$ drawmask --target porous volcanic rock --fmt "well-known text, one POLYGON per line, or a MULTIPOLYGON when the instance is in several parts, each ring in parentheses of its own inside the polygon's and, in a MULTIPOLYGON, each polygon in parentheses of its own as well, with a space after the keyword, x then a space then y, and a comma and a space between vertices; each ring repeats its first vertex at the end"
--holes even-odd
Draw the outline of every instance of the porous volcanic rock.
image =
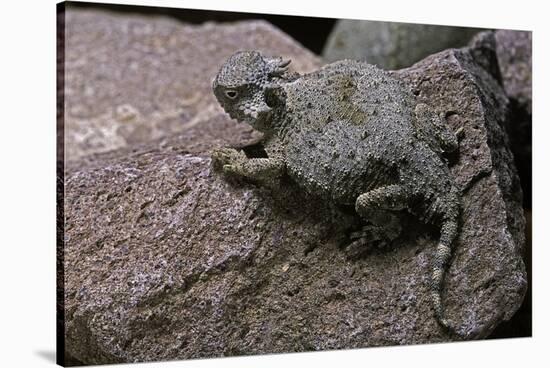
POLYGON ((526 109, 530 116, 532 113, 532 32, 528 31, 502 30, 495 31, 496 50, 498 61, 502 76, 504 89, 509 98, 517 100, 518 104, 526 109))
POLYGON ((462 324, 458 329, 469 336, 479 338, 487 336, 501 321, 510 319, 521 304, 527 288, 527 277, 522 257, 525 251, 525 220, 522 208, 522 189, 505 129, 510 117, 509 102, 502 88, 493 76, 494 66, 489 64, 495 60, 494 33, 486 32, 481 51, 474 46, 458 50, 447 50, 429 57, 409 68, 397 71, 395 75, 410 83, 418 98, 443 113, 449 125, 456 130, 463 128, 463 137, 460 141, 459 154, 451 168, 457 183, 463 188, 461 231, 448 277, 448 311, 457 311, 462 324), (467 307, 459 301, 467 299, 475 301, 467 307))
MULTIPOLYGON (((166 137, 193 127, 201 127, 203 122, 223 113, 211 92, 211 82, 223 60, 238 50, 256 49, 269 54, 292 56, 296 70, 311 71, 320 65, 319 59, 277 28, 264 21, 247 21, 225 24, 206 23, 202 25, 187 25, 170 18, 133 15, 123 15, 95 10, 72 9, 69 4, 65 14, 64 93, 65 103, 65 160, 73 160, 93 153, 104 152, 153 139, 166 137)), ((224 129, 218 129, 216 134, 222 134, 224 129)))
POLYGON ((504 89, 511 102, 511 116, 507 128, 510 138, 511 149, 514 154, 524 193, 524 207, 531 208, 532 188, 532 31, 497 30, 495 34, 497 56, 504 89))
MULTIPOLYGON (((290 181, 278 192, 271 192, 249 182, 226 178, 211 167, 210 148, 224 144, 243 146, 255 141, 250 132, 221 114, 204 115, 199 124, 176 135, 69 162, 65 172, 65 230, 64 245, 66 348, 71 356, 87 364, 129 362, 332 349, 450 341, 456 339, 441 328, 434 317, 429 294, 430 262, 438 237, 437 230, 410 222, 406 236, 391 249, 375 251, 361 258, 348 258, 341 245, 344 231, 338 218, 352 214, 339 213, 297 191, 290 181)), ((510 318, 521 304, 526 288, 526 276, 522 258, 524 217, 521 208, 521 191, 503 128, 507 115, 507 97, 492 75, 478 64, 469 48, 438 53, 394 75, 408 82, 419 98, 442 112, 453 129, 464 128, 458 155, 449 158, 456 181, 464 191, 461 231, 446 282, 443 300, 448 317, 465 339, 485 338, 501 322, 510 318)), ((231 29, 249 29, 250 23, 219 26, 204 26, 211 34, 211 50, 225 47, 235 37, 231 29)), ((141 23, 147 39, 155 40, 156 20, 141 23)), ((155 95, 154 84, 137 84, 143 99, 155 95)), ((97 102, 101 112, 123 102, 97 102)), ((244 32, 238 41, 246 44, 258 34, 244 32)), ((181 88, 176 81, 190 77, 173 73, 172 88, 181 88)), ((210 80, 212 70, 205 67, 204 74, 192 78, 210 80)), ((100 33, 104 24, 94 15, 100 33)), ((89 116, 95 115, 91 98, 89 116)), ((290 50, 284 55, 294 59, 290 50)))
POLYGON ((473 56, 489 70, 500 83, 509 100, 509 106, 508 110, 510 115, 506 121, 505 128, 510 139, 510 148, 513 154, 520 179, 524 196, 523 202, 524 208, 531 208, 532 202, 532 87, 532 33, 527 31, 499 30, 478 33, 470 42, 473 56))

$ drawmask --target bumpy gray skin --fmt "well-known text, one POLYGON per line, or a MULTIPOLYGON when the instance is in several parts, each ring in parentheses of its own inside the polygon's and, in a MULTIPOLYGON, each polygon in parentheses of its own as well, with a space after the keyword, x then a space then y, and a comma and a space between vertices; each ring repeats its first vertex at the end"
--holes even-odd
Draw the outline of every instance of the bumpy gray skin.
POLYGON ((246 122, 264 134, 263 143, 269 158, 247 158, 243 152, 230 148, 213 151, 213 161, 227 173, 257 180, 273 187, 284 173, 309 193, 338 204, 355 206, 355 210, 369 225, 358 241, 362 244, 371 242, 382 234, 391 240, 396 234, 392 213, 406 209, 423 221, 440 226, 440 241, 434 254, 431 289, 436 319, 447 328, 453 330, 449 322, 444 316, 441 300, 441 292, 445 271, 451 255, 452 246, 457 234, 460 208, 460 194, 441 155, 456 149, 458 145, 456 135, 449 131, 439 116, 425 104, 416 104, 415 98, 405 85, 377 67, 363 62, 344 60, 327 65, 318 71, 303 76, 287 71, 288 62, 278 58, 268 58, 255 51, 242 51, 231 56, 224 64, 213 82, 213 91, 223 108, 232 118, 246 122))

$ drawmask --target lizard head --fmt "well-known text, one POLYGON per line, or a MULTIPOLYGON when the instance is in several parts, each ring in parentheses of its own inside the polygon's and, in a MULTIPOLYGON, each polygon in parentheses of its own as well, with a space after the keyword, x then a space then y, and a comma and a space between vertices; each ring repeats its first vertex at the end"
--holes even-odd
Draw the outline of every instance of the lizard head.
POLYGON ((256 129, 265 132, 272 129, 270 123, 274 109, 284 103, 281 84, 288 81, 287 68, 290 60, 285 61, 281 58, 266 58, 256 51, 239 51, 227 59, 216 76, 212 85, 215 96, 223 108, 233 119, 246 122, 256 129))

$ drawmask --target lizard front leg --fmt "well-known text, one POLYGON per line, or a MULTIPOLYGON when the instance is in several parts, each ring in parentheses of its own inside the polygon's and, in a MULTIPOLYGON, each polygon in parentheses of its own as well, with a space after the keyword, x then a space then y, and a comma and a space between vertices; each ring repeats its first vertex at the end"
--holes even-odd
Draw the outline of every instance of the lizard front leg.
POLYGON ((223 148, 213 151, 212 156, 215 166, 222 169, 224 173, 244 177, 255 180, 266 181, 273 181, 281 177, 285 171, 286 167, 284 161, 280 158, 247 158, 244 152, 231 148, 223 148))
POLYGON ((285 165, 282 160, 273 158, 253 158, 239 161, 229 164, 225 164, 222 169, 225 173, 237 175, 256 180, 266 181, 275 180, 281 177, 285 169, 285 165))

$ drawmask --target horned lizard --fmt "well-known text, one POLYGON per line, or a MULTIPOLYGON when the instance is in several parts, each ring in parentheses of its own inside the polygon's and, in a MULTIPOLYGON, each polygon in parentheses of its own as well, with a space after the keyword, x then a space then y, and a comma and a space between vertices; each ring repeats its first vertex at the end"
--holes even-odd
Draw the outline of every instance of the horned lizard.
POLYGON ((368 225, 364 234, 356 240, 366 239, 367 244, 375 229, 390 237, 393 230, 387 231, 391 212, 406 210, 426 223, 434 224, 440 228, 440 239, 434 254, 430 288, 436 318, 441 325, 452 330, 449 320, 445 317, 441 299, 442 285, 457 234, 460 209, 460 194, 442 154, 458 149, 457 136, 447 128, 441 117, 425 104, 417 103, 415 97, 405 85, 384 71, 364 62, 344 60, 327 65, 312 73, 300 75, 287 69, 291 60, 266 57, 256 51, 240 51, 231 56, 223 65, 213 82, 214 94, 225 111, 234 119, 246 122, 262 133, 267 158, 249 158, 241 151, 231 148, 223 148, 213 151, 212 158, 225 172, 269 183, 286 174, 301 187, 308 192, 335 203, 352 205, 368 225))

